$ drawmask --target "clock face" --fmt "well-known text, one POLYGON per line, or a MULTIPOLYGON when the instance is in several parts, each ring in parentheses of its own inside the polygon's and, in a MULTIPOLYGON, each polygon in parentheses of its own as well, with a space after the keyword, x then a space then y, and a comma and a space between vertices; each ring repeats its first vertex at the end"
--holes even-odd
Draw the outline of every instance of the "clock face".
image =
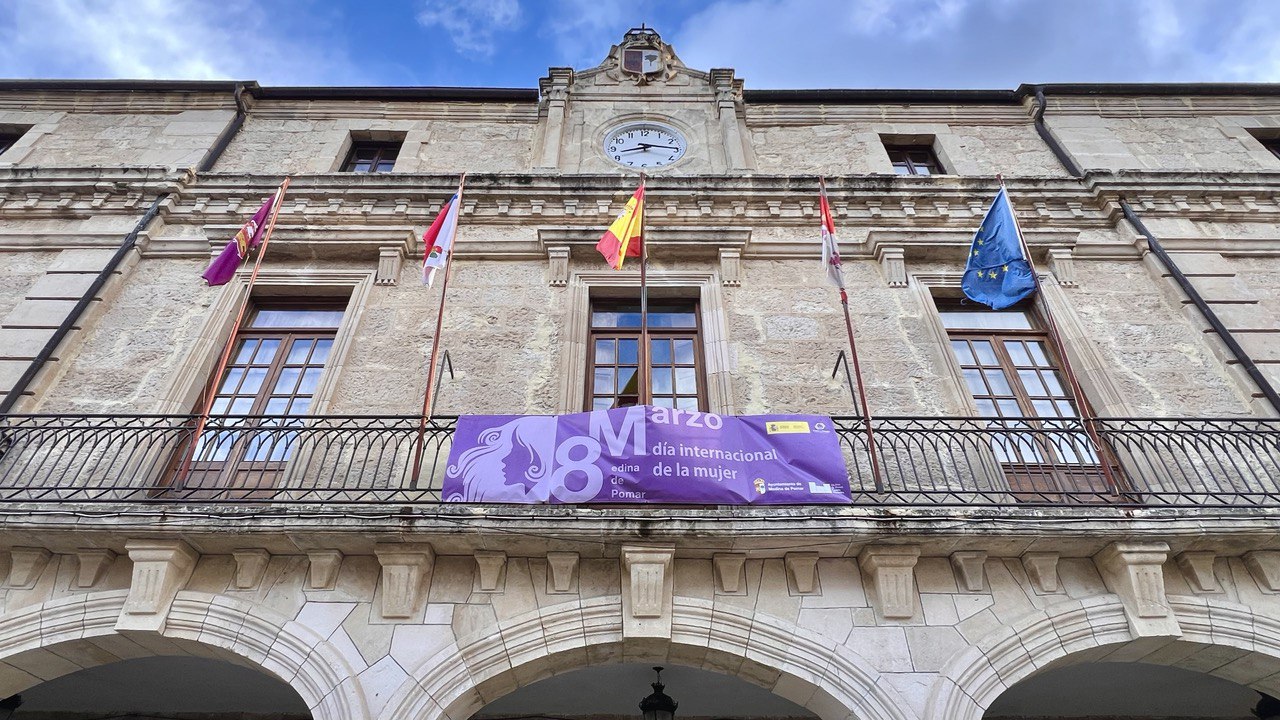
POLYGON ((669 126, 651 121, 641 121, 621 125, 611 130, 603 139, 603 150, 611 160, 622 167, 639 169, 649 169, 669 166, 682 158, 687 148, 686 140, 680 132, 669 126))

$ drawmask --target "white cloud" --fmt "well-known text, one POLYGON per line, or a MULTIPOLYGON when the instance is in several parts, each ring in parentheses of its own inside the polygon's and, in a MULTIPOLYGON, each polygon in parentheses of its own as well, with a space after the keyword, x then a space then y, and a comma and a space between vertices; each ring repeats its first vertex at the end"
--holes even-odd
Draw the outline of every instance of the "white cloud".
POLYGON ((517 28, 521 18, 521 9, 518 0, 424 0, 417 16, 418 23, 429 29, 437 27, 448 35, 456 49, 461 53, 484 58, 492 57, 496 50, 495 38, 499 33, 517 28))
POLYGON ((19 0, 0 16, 0 75, 11 77, 56 77, 154 79, 255 79, 268 84, 310 83, 352 77, 342 51, 311 39, 295 39, 281 34, 261 6, 249 0, 224 0, 216 4, 182 0, 19 0))
POLYGON ((645 18, 642 12, 637 12, 635 0, 556 0, 541 3, 540 36, 549 37, 555 45, 557 64, 565 64, 580 68, 593 66, 603 60, 609 46, 620 40, 626 30, 647 20, 653 22, 653 18, 645 18))

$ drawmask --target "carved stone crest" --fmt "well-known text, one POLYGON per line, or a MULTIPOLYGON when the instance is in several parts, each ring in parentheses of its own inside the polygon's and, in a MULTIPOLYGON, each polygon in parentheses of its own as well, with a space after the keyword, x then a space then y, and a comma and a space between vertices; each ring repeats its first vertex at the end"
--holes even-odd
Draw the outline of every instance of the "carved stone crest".
POLYGON ((657 32, 642 25, 627 32, 617 49, 616 60, 622 76, 633 81, 639 86, 655 80, 668 80, 674 77, 678 63, 670 46, 662 42, 657 32))

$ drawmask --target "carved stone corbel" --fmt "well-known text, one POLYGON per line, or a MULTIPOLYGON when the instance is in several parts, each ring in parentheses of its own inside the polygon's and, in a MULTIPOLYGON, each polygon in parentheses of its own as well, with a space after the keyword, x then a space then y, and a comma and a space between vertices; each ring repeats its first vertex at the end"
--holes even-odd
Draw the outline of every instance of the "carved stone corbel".
POLYGON ((891 619, 907 619, 913 617, 916 609, 914 571, 921 549, 914 545, 884 545, 865 547, 858 557, 860 568, 870 576, 875 590, 876 600, 883 617, 891 619))
POLYGON ((1078 283, 1074 269, 1073 252, 1072 248, 1050 248, 1047 252, 1049 268, 1060 285, 1066 287, 1076 287, 1078 283))
POLYGON ((1261 588, 1271 592, 1280 592, 1280 551, 1268 550, 1251 551, 1244 555, 1244 562, 1250 573, 1261 588))
POLYGON ((1060 554, 1056 552, 1026 552, 1021 558, 1022 564, 1033 588, 1037 594, 1054 594, 1059 592, 1059 583, 1057 569, 1060 554))
POLYGON ((312 590, 331 590, 335 588, 344 554, 337 550, 313 550, 307 552, 309 563, 308 588, 312 590))
POLYGON ((93 548, 77 549, 78 567, 76 585, 80 588, 88 588, 96 585, 107 569, 116 558, 116 554, 110 549, 93 548))
POLYGON ((905 265, 905 248, 898 246, 882 246, 877 247, 876 254, 887 283, 888 287, 901 288, 907 287, 908 283, 905 265))
POLYGON ((32 589, 52 557, 52 552, 44 548, 32 547, 15 547, 10 550, 11 564, 6 584, 7 587, 15 589, 32 589))
POLYGON ((477 585, 480 592, 501 592, 505 579, 505 570, 507 559, 506 553, 501 551, 478 550, 473 553, 477 568, 477 585))
POLYGON ((380 247, 378 263, 374 281, 376 285, 382 285, 393 286, 397 284, 401 271, 404 254, 403 244, 399 245, 385 245, 380 247))
POLYGON ((234 585, 237 589, 246 590, 258 587, 261 582, 271 558, 270 553, 264 549, 244 549, 233 551, 232 555, 236 564, 236 569, 234 577, 234 585))
POLYGON ((381 593, 381 616, 386 619, 405 619, 413 617, 425 607, 425 590, 429 582, 434 563, 435 554, 431 545, 424 543, 417 544, 406 543, 402 544, 375 544, 374 553, 381 565, 380 589, 381 593))
POLYGON ((1218 593, 1222 591, 1214 572, 1214 566, 1216 559, 1216 553, 1212 551, 1186 551, 1176 557, 1177 564, 1194 592, 1198 594, 1218 593))
POLYGON ((1180 636, 1181 632, 1176 618, 1170 609, 1165 589, 1162 566, 1168 558, 1169 546, 1163 542, 1113 542, 1094 557, 1108 587, 1122 599, 1131 632, 1136 636, 1180 636))
POLYGON ((719 253, 721 282, 724 287, 740 287, 740 265, 741 251, 737 249, 725 248, 720 248, 719 253))
POLYGON ((725 594, 739 594, 742 590, 742 584, 746 555, 742 553, 719 553, 713 555, 712 559, 717 583, 720 591, 725 594))
POLYGON ((133 631, 160 632, 164 628, 169 610, 176 595, 190 577, 199 558, 195 550, 181 540, 138 540, 127 540, 125 546, 134 567, 128 595, 116 625, 116 631, 133 631))
POLYGON ((547 553, 548 571, 549 580, 547 594, 568 594, 573 592, 573 583, 579 562, 579 554, 575 552, 552 551, 547 553))
POLYGON ((794 588, 800 594, 813 594, 817 588, 817 564, 819 557, 817 552, 809 553, 787 553, 784 557, 784 562, 794 588))
POLYGON ((567 286, 569 275, 570 248, 566 246, 550 246, 546 248, 549 265, 549 286, 554 287, 563 287, 567 286))
POLYGON ((671 637, 671 612, 673 581, 671 569, 674 559, 674 547, 624 546, 621 550, 622 567, 623 631, 624 637, 671 637))
POLYGON ((985 565, 988 555, 987 551, 956 551, 950 555, 951 564, 962 588, 968 592, 981 592, 985 586, 985 565))

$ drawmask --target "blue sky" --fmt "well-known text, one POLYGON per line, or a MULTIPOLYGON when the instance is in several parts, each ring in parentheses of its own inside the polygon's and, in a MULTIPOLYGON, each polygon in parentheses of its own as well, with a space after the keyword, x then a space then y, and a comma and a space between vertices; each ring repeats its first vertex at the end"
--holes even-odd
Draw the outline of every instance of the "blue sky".
POLYGON ((0 4, 0 77, 243 79, 270 85, 436 85, 534 87, 548 66, 590 67, 598 63, 627 28, 644 22, 658 30, 687 64, 695 68, 734 67, 750 88, 1009 88, 1023 82, 1280 82, 1280 0, 216 0, 7 0, 0 4))

